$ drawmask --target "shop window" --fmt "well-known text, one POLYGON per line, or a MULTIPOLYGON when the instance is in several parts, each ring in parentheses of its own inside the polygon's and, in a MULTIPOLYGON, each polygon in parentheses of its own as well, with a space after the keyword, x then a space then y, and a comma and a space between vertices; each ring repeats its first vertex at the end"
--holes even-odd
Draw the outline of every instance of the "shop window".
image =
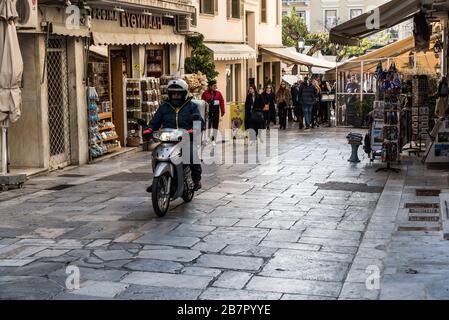
POLYGON ((361 9, 350 9, 350 19, 352 19, 363 14, 363 10, 361 9))
POLYGON ((164 50, 148 50, 146 54, 147 54, 147 76, 150 77, 154 77, 158 78, 161 77, 164 72, 164 60, 163 58, 164 54, 164 50))
POLYGON ((200 13, 213 15, 217 13, 215 12, 218 12, 218 1, 216 0, 200 0, 200 13))
POLYGON ((325 28, 329 30, 336 26, 337 26, 338 19, 337 16, 337 10, 325 10, 324 16, 325 20, 324 22, 325 26, 325 28))
POLYGON ((227 0, 227 17, 229 18, 240 19, 243 13, 243 1, 241 0, 227 0))
POLYGON ((194 13, 192 13, 191 18, 191 22, 190 20, 191 26, 192 26, 196 27, 197 25, 197 10, 196 7, 194 13))
POLYGON ((235 102, 239 102, 240 100, 239 92, 241 87, 240 77, 241 75, 241 64, 238 64, 234 65, 234 74, 235 78, 234 81, 234 85, 235 89, 234 94, 235 95, 234 100, 235 102))
POLYGON ((226 101, 228 102, 232 102, 232 65, 226 65, 226 101))
POLYGON ((261 15, 260 19, 261 23, 266 23, 267 21, 267 1, 265 0, 261 0, 261 15))

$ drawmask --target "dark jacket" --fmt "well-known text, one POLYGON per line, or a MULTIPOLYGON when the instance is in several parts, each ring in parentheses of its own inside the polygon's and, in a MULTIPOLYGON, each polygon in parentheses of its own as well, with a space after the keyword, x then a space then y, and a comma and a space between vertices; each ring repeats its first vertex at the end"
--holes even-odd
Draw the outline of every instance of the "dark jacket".
POLYGON ((292 101, 293 106, 297 107, 300 106, 300 87, 297 85, 293 85, 291 89, 292 101))
POLYGON ((254 101, 253 100, 252 95, 248 94, 245 104, 245 128, 246 130, 250 129, 254 129, 254 119, 261 118, 260 121, 263 121, 263 112, 264 102, 262 97, 260 94, 256 94, 254 101))
POLYGON ((201 121, 203 130, 205 127, 204 119, 202 118, 200 113, 196 104, 189 99, 182 107, 177 110, 168 102, 164 102, 159 108, 156 112, 153 118, 150 122, 149 127, 154 131, 158 131, 161 127, 166 128, 178 129, 179 128, 189 130, 193 128, 193 121, 201 121))
POLYGON ((261 96, 262 96, 263 101, 264 105, 267 104, 271 105, 270 106, 269 114, 269 118, 271 122, 276 123, 276 118, 275 99, 275 94, 273 93, 267 94, 269 93, 263 92, 261 96))
POLYGON ((316 103, 317 99, 317 91, 315 87, 311 84, 303 84, 299 90, 300 102, 303 105, 313 105, 316 103))

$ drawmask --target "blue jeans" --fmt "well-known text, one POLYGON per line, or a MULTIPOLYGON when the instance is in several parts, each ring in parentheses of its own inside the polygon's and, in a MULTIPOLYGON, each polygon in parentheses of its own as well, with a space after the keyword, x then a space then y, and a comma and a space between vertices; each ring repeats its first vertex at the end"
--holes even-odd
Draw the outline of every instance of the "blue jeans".
POLYGON ((309 105, 305 104, 304 106, 303 104, 303 109, 305 121, 306 126, 310 126, 312 121, 312 113, 313 105, 309 105))

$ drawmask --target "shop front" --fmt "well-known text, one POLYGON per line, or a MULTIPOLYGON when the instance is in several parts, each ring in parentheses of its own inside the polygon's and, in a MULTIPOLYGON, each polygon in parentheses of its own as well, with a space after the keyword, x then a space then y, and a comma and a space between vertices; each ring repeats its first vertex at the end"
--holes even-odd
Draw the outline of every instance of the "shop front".
POLYGON ((11 127, 9 138, 9 160, 11 168, 33 173, 39 171, 53 170, 71 165, 82 165, 108 154, 128 151, 141 144, 141 128, 137 126, 137 117, 149 120, 164 97, 164 86, 170 78, 183 74, 185 36, 177 33, 175 23, 177 15, 191 15, 194 8, 183 3, 178 11, 147 5, 116 7, 113 2, 97 1, 98 7, 92 6, 81 9, 79 20, 70 20, 65 7, 47 0, 45 4, 39 3, 38 23, 34 30, 19 30, 19 40, 24 61, 22 118, 11 127))
POLYGON ((185 36, 174 33, 174 20, 170 17, 148 11, 138 13, 126 10, 118 11, 113 8, 92 8, 92 23, 91 28, 93 44, 89 48, 88 71, 88 84, 93 94, 89 96, 89 121, 90 159, 97 158, 107 154, 129 148, 139 147, 142 142, 141 129, 136 120, 142 118, 149 121, 165 97, 167 84, 170 79, 181 76, 183 69, 185 36))

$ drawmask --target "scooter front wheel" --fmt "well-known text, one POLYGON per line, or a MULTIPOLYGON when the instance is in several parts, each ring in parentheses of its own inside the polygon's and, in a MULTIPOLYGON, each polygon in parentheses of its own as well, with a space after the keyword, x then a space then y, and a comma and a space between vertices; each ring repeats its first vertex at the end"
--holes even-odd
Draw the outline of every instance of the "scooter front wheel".
POLYGON ((161 217, 165 216, 168 211, 170 204, 170 198, 169 181, 170 177, 168 175, 164 175, 159 177, 155 177, 153 181, 152 196, 152 200, 153 208, 157 216, 161 217))

